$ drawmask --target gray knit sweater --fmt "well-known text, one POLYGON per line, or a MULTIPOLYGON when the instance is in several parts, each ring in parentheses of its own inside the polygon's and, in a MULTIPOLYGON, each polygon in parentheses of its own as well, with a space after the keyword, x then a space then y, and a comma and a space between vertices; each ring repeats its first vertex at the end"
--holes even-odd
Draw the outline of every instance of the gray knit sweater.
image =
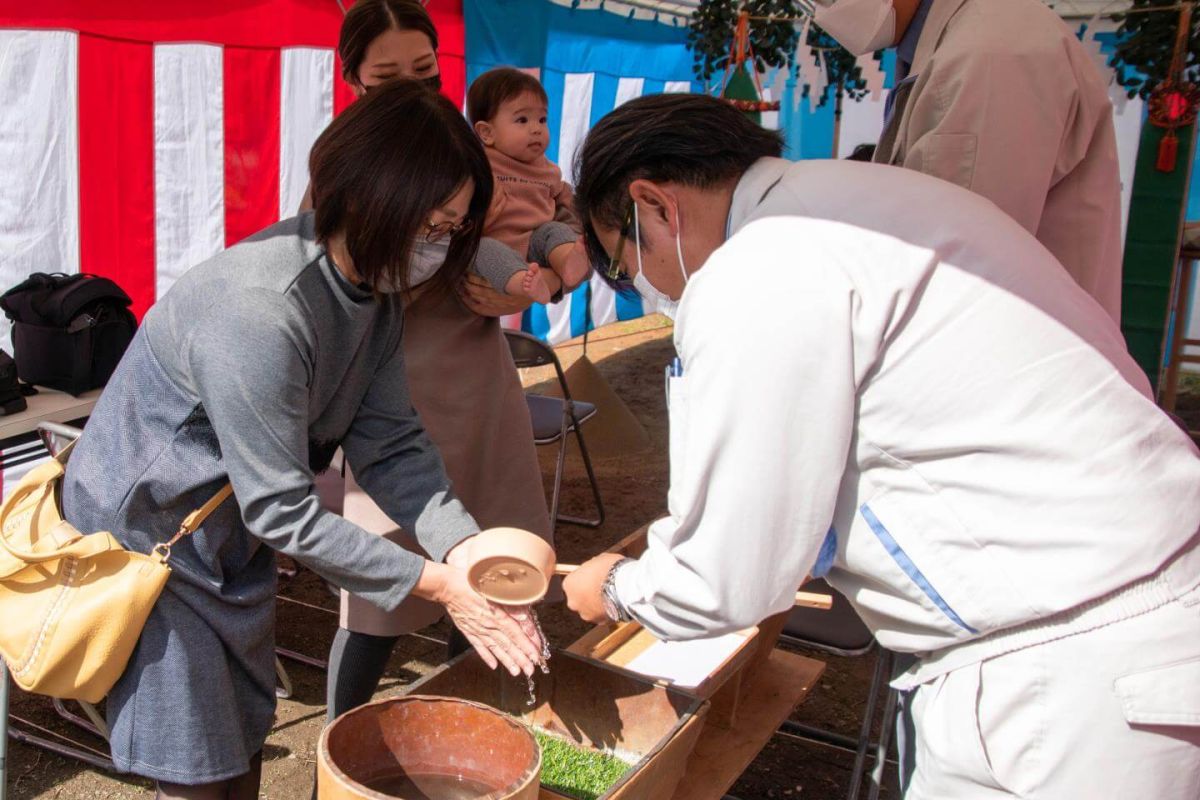
POLYGON ((186 783, 238 774, 269 728, 274 701, 271 645, 275 584, 273 549, 287 553, 334 583, 388 610, 406 597, 422 571, 422 558, 321 508, 312 480, 340 444, 360 484, 392 519, 407 528, 437 560, 478 527, 451 491, 442 463, 410 403, 402 355, 400 297, 378 298, 349 284, 314 240, 311 214, 279 223, 185 273, 150 312, 99 401, 68 466, 63 497, 65 516, 83 531, 111 530, 127 548, 144 553, 171 536, 185 515, 232 481, 235 502, 227 500, 196 533, 173 548, 171 576, 128 669, 108 701, 117 766, 152 777, 186 783))
POLYGON ((478 527, 451 492, 441 459, 423 429, 410 401, 401 349, 402 311, 396 295, 379 300, 348 283, 313 239, 311 213, 277 225, 185 274, 146 318, 143 336, 169 379, 178 385, 208 418, 220 444, 220 468, 229 476, 248 531, 275 549, 295 557, 335 583, 386 608, 397 606, 420 575, 423 559, 322 509, 313 487, 313 471, 324 468, 340 443, 360 484, 392 519, 415 534, 423 547, 437 559, 478 527))

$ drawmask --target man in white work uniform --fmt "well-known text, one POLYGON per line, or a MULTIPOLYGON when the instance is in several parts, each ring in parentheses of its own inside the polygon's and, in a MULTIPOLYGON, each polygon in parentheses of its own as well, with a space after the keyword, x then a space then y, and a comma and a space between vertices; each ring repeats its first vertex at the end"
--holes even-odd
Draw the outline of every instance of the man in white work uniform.
POLYGON ((1200 793, 1200 457, 1186 435, 1152 403, 1146 378, 1128 355, 1116 324, 1033 237, 982 197, 913 171, 856 162, 780 160, 778 139, 716 98, 669 95, 640 98, 613 111, 591 131, 580 154, 576 199, 594 261, 628 277, 646 302, 672 315, 683 374, 670 380, 670 516, 650 526, 648 552, 635 562, 605 555, 582 566, 564 585, 569 604, 587 620, 634 617, 660 638, 685 639, 731 632, 787 609, 806 574, 821 575, 846 595, 885 648, 917 655, 916 664, 893 684, 913 692, 916 768, 906 795, 911 800, 975 798, 1144 798, 1194 800, 1200 793))
POLYGON ((815 21, 855 55, 896 46, 898 83, 887 100, 885 126, 873 160, 905 167, 947 180, 988 198, 1039 239, 1115 320, 1120 321, 1122 263, 1120 179, 1111 103, 1098 70, 1072 30, 1040 0, 821 0, 816 9, 815 21))

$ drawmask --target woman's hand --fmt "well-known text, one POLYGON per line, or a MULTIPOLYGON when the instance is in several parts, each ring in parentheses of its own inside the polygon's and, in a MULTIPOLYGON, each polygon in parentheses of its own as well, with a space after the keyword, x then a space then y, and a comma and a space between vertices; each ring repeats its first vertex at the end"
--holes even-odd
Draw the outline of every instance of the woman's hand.
POLYGON ((532 300, 523 297, 508 295, 495 291, 485 279, 473 274, 468 274, 460 286, 460 298, 466 307, 480 316, 499 317, 521 313, 532 304, 532 300))
POLYGON ((444 565, 428 560, 413 593, 443 605, 456 625, 490 668, 501 664, 514 676, 523 672, 529 676, 542 661, 544 644, 528 607, 506 607, 491 602, 475 591, 468 581, 466 567, 469 562, 470 542, 469 537, 451 550, 444 565))
MULTIPOLYGON (((495 291, 485 279, 473 274, 468 274, 460 286, 459 294, 462 301, 471 311, 482 316, 499 317, 521 313, 533 303, 529 298, 508 295, 495 291)), ((556 292, 561 284, 555 274, 550 270, 542 270, 541 274, 549 286, 552 293, 556 292)))
POLYGON ((625 557, 615 553, 603 553, 587 561, 563 580, 563 588, 569 608, 580 616, 584 621, 595 624, 610 621, 603 604, 601 596, 602 587, 612 567, 625 557))
POLYGON ((527 607, 510 608, 493 603, 482 596, 469 584, 465 570, 447 565, 438 565, 449 572, 442 591, 432 599, 446 608, 453 622, 489 667, 494 669, 499 663, 513 675, 532 675, 535 669, 542 661, 542 642, 527 607))

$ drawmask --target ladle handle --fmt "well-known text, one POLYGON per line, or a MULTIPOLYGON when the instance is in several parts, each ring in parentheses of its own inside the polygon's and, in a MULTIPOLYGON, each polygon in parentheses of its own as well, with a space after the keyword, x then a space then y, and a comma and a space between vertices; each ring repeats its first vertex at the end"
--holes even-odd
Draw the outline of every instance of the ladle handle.
MULTIPOLYGON (((832 596, 827 594, 797 591, 795 595, 794 606, 812 608, 829 611, 832 607, 832 596)), ((554 569, 554 574, 560 576, 569 575, 578 569, 580 565, 561 563, 557 563, 554 569)))

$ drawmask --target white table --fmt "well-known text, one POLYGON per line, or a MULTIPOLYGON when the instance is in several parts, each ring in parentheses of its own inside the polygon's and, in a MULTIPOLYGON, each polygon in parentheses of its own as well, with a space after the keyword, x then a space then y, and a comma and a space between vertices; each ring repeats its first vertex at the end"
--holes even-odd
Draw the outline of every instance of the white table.
POLYGON ((103 390, 97 389, 77 397, 58 391, 38 386, 38 394, 26 398, 28 409, 17 414, 0 416, 0 448, 8 444, 9 440, 35 431, 39 422, 52 422, 63 423, 89 416, 103 390))

